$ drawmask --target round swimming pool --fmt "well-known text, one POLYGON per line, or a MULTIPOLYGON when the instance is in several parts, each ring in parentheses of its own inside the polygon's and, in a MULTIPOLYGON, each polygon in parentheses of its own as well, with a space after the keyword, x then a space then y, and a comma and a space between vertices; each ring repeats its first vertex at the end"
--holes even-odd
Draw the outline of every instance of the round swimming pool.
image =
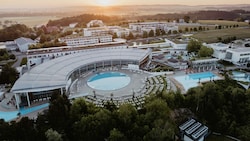
POLYGON ((106 72, 104 73, 99 73, 95 75, 90 78, 89 78, 87 82, 88 86, 94 89, 101 90, 115 90, 120 89, 126 86, 130 83, 130 77, 127 75, 123 73, 117 72, 106 72))

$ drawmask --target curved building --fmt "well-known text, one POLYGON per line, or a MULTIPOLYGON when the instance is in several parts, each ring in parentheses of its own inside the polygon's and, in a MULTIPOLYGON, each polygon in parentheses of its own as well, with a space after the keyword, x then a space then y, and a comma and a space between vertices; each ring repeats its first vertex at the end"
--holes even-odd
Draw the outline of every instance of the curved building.
POLYGON ((11 90, 15 94, 15 98, 17 103, 17 107, 24 106, 30 106, 32 102, 39 101, 41 99, 45 99, 50 98, 53 93, 56 92, 64 93, 68 94, 68 90, 70 86, 76 79, 82 75, 87 72, 96 70, 98 68, 102 68, 114 66, 121 66, 131 64, 137 65, 140 67, 148 62, 150 53, 150 50, 146 50, 130 48, 103 48, 101 49, 89 49, 82 52, 61 57, 54 59, 39 65, 35 67, 20 77, 15 83, 11 90))

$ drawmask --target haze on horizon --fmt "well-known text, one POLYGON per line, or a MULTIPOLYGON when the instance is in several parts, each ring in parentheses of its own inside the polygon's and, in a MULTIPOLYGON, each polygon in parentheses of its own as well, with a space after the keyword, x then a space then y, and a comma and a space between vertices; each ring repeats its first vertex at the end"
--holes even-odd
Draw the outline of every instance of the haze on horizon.
POLYGON ((250 1, 248 0, 209 0, 211 1, 203 0, 173 0, 175 1, 169 0, 93 0, 89 1, 85 0, 52 0, 54 1, 48 0, 0 0, 1 4, 0 9, 4 9, 23 8, 32 8, 30 9, 37 8, 50 8, 57 7, 78 6, 106 6, 127 5, 188 5, 192 6, 199 5, 226 5, 245 4, 250 4, 250 1))

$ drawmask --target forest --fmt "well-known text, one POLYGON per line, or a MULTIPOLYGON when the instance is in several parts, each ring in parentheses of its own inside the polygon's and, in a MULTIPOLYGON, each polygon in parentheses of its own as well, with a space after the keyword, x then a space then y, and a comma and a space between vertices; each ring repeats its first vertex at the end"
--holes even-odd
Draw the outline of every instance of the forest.
POLYGON ((151 94, 147 97, 144 105, 141 109, 137 109, 129 104, 124 104, 117 108, 111 101, 105 104, 103 108, 97 107, 94 104, 87 102, 82 98, 69 101, 66 95, 53 94, 50 103, 49 109, 42 114, 39 115, 37 119, 29 119, 26 117, 21 118, 18 122, 13 121, 9 123, 2 120, 0 122, 0 140, 18 140, 22 141, 37 140, 48 140, 83 141, 100 141, 104 140, 113 141, 150 141, 155 140, 159 141, 174 140, 178 132, 178 126, 190 117, 194 117, 209 127, 212 132, 217 132, 226 135, 230 135, 245 141, 250 140, 250 90, 245 90, 235 81, 226 76, 225 80, 214 81, 206 83, 201 86, 191 89, 184 95, 179 92, 180 91, 167 93, 151 94))

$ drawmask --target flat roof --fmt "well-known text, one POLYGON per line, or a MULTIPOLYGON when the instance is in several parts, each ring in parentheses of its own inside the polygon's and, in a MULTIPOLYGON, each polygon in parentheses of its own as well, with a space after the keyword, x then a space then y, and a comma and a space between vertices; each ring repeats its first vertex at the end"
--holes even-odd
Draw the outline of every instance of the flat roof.
POLYGON ((234 52, 243 53, 250 52, 250 47, 243 47, 241 48, 229 49, 229 51, 234 52))
POLYGON ((85 65, 91 64, 105 60, 136 60, 140 61, 146 57, 149 53, 149 50, 136 49, 132 48, 104 48, 100 49, 88 49, 83 52, 69 55, 57 58, 44 63, 37 66, 32 69, 20 77, 15 83, 11 90, 11 91, 15 93, 34 92, 49 90, 53 90, 53 89, 65 87, 67 82, 67 77, 76 69, 81 67, 85 65))

